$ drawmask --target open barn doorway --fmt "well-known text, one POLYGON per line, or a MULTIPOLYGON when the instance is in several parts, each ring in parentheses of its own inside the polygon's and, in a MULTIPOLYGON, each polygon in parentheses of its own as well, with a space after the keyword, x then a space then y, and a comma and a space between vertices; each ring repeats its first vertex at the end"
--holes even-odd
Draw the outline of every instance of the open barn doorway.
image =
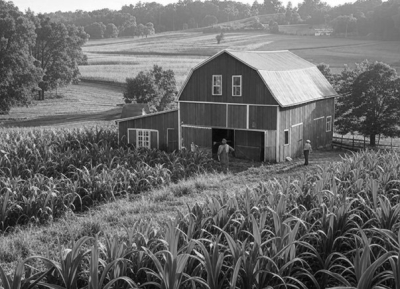
POLYGON ((234 148, 234 142, 235 136, 234 138, 235 131, 231 129, 220 129, 212 128, 212 154, 213 158, 217 160, 218 159, 217 155, 218 151, 218 147, 222 144, 222 140, 224 137, 227 141, 227 144, 234 148))

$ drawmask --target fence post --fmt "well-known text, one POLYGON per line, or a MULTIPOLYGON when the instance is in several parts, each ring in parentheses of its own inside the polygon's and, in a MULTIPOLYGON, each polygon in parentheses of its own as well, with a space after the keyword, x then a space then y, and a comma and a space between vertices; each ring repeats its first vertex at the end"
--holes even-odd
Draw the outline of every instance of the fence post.
POLYGON ((352 147, 354 150, 354 135, 353 135, 352 147))
POLYGON ((364 150, 366 145, 365 140, 365 135, 364 137, 364 150))

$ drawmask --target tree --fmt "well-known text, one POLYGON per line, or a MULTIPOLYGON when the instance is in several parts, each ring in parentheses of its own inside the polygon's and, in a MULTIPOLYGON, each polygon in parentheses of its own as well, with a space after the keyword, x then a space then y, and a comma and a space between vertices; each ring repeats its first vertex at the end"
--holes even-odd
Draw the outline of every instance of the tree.
POLYGON ((81 48, 88 38, 88 34, 84 30, 73 25, 65 25, 61 23, 57 23, 52 21, 43 15, 39 15, 36 19, 36 32, 37 36, 36 43, 31 49, 33 57, 38 60, 39 64, 45 74, 39 84, 41 89, 40 98, 44 100, 44 92, 50 89, 54 89, 59 85, 66 85, 78 79, 79 74, 78 65, 84 58, 83 53, 81 48))
MULTIPOLYGON (((340 114, 337 119, 337 125, 340 133, 357 132, 365 136, 369 136, 371 146, 375 146, 375 140, 376 136, 381 134, 387 137, 400 136, 400 79, 397 75, 396 70, 386 64, 378 62, 372 64, 365 62, 361 65, 362 69, 358 69, 359 74, 351 85, 341 85, 341 91, 343 94, 341 97, 340 114)), ((348 71, 347 73, 354 76, 354 72, 348 71)))
POLYGON ((277 22, 271 19, 269 23, 269 29, 271 33, 278 34, 279 32, 279 26, 277 22))
POLYGON ((237 16, 239 12, 234 3, 229 3, 223 10, 223 11, 227 16, 227 20, 228 22, 237 16))
POLYGON ((124 93, 124 99, 126 103, 134 102, 139 103, 144 103, 148 104, 151 111, 153 112, 166 110, 174 108, 177 106, 176 101, 177 90, 175 76, 173 70, 163 70, 159 65, 154 65, 152 70, 139 72, 137 76, 133 78, 127 78, 126 80, 127 86, 124 93))
POLYGON ((136 31, 136 35, 141 36, 142 36, 142 38, 145 33, 145 27, 144 25, 140 23, 137 27, 136 31))
POLYGON ((93 39, 100 39, 104 37, 104 32, 105 34, 106 27, 103 23, 95 22, 85 27, 85 32, 90 35, 90 38, 93 39))
POLYGON ((117 38, 119 33, 119 31, 115 24, 111 23, 108 23, 106 26, 106 31, 105 29, 104 37, 109 38, 117 38))
POLYGON ((220 44, 220 43, 224 38, 224 34, 222 31, 220 34, 216 35, 216 39, 218 44, 220 44))
POLYGON ((36 36, 34 23, 26 17, 10 2, 5 2, 0 0, 0 112, 4 113, 8 113, 11 107, 18 104, 25 104, 30 100, 33 89, 38 89, 37 84, 41 78, 42 72, 40 68, 35 65, 35 60, 29 53, 30 47, 34 45, 36 36))
POLYGON ((124 36, 128 36, 133 37, 135 36, 137 27, 136 23, 136 19, 137 18, 133 17, 134 19, 127 21, 124 23, 121 29, 120 35, 124 36))
POLYGON ((203 26, 212 26, 218 23, 218 21, 216 17, 212 15, 206 15, 204 19, 203 20, 203 26))
POLYGON ((145 25, 144 30, 144 34, 146 35, 146 39, 148 35, 152 35, 155 34, 155 31, 153 23, 149 22, 145 25))
POLYGON ((357 27, 357 19, 352 15, 344 15, 340 16, 339 16, 332 21, 331 23, 336 33, 345 33, 346 38, 348 33, 355 32, 357 27))
POLYGON ((268 14, 273 14, 278 13, 284 11, 284 8, 281 1, 279 0, 264 0, 263 11, 263 13, 268 14))

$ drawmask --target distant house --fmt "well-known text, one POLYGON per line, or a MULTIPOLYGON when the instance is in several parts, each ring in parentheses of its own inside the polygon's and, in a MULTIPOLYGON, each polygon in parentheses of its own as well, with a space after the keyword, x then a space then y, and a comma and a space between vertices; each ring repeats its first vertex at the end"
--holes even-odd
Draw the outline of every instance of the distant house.
POLYGON ((335 91, 316 66, 288 51, 261 52, 223 50, 193 68, 183 85, 179 93, 178 109, 170 111, 118 120, 120 139, 125 138, 136 146, 156 147, 171 150, 182 146, 189 147, 192 141, 200 147, 211 149, 215 154, 222 138, 226 138, 229 144, 235 148, 236 157, 273 162, 282 162, 287 157, 296 157, 301 154, 305 140, 310 139, 314 148, 329 146, 333 137, 334 103, 335 91))

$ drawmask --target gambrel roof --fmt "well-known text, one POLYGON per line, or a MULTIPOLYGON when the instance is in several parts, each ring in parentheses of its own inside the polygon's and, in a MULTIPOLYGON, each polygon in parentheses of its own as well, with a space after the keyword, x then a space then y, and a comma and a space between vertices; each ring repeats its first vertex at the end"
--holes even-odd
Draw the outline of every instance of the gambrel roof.
POLYGON ((277 102, 282 107, 287 107, 322 99, 336 96, 337 94, 331 85, 315 65, 305 60, 289 51, 244 51, 222 50, 192 69, 180 91, 179 96, 184 89, 186 84, 194 71, 198 68, 211 61, 225 52, 244 64, 257 71, 265 84, 277 102))

